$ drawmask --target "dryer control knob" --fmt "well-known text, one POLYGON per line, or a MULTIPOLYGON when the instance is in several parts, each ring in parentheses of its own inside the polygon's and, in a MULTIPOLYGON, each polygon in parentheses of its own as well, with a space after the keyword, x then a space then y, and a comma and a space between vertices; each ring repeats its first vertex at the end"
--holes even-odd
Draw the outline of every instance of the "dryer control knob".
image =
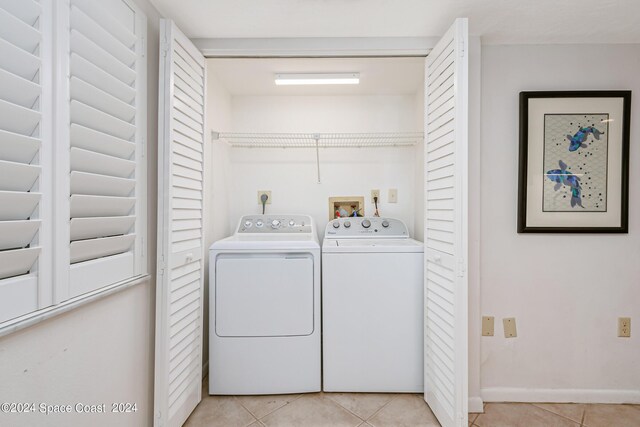
POLYGON ((334 221, 333 223, 333 227, 337 229, 338 228, 340 227, 340 223, 338 221, 334 221))
POLYGON ((363 223, 361 223, 364 228, 368 228, 372 225, 371 224, 370 220, 366 219, 361 222, 363 223))
POLYGON ((257 220, 256 222, 256 226, 258 227, 262 227, 263 225, 263 221, 261 220, 257 220))
POLYGON ((247 220, 246 222, 245 220, 244 226, 248 228, 252 226, 252 221, 247 220))
POLYGON ((279 227, 281 224, 279 220, 273 220, 271 223, 271 227, 274 229, 280 228, 279 227))
POLYGON ((289 222, 289 226, 291 227, 295 226, 295 222, 294 220, 290 220, 289 222))
POLYGON ((352 225, 351 224, 349 221, 345 221, 344 223, 344 227, 347 228, 348 228, 352 225))
POLYGON ((382 226, 386 228, 389 227, 389 222, 387 220, 383 220, 382 222, 382 226))

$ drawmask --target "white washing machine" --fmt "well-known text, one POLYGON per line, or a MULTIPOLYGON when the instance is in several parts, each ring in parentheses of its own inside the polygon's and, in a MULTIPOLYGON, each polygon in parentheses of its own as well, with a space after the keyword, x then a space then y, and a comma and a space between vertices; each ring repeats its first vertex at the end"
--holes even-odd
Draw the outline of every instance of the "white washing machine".
POLYGON ((321 389, 320 270, 320 247, 314 222, 309 215, 250 215, 242 217, 234 235, 214 243, 210 249, 210 312, 209 393, 234 395, 243 394, 271 394, 315 392, 321 389))
POLYGON ((399 219, 375 218, 342 218, 331 221, 326 228, 322 250, 323 354, 323 391, 332 392, 423 392, 423 243, 410 238, 406 225, 399 219))

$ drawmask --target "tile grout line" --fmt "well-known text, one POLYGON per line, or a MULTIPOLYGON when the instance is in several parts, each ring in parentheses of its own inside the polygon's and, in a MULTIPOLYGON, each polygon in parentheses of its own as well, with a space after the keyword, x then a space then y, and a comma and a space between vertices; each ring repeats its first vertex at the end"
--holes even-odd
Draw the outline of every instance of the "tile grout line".
POLYGON ((330 401, 335 404, 342 409, 346 410, 346 411, 355 416, 361 421, 356 427, 359 427, 367 421, 361 417, 342 405, 341 404, 330 397, 327 396, 326 398, 330 401))
POLYGON ((238 396, 234 395, 233 394, 233 399, 244 409, 254 418, 254 421, 250 424, 252 424, 257 421, 258 422, 261 424, 260 419, 255 416, 249 409, 244 406, 238 396))
POLYGON ((263 419, 279 410, 283 408, 289 404, 297 400, 303 396, 303 394, 300 394, 294 399, 274 409, 261 417, 259 417, 252 412, 242 404, 241 400, 237 396, 233 396, 244 409, 246 410, 261 424, 266 426, 266 424, 261 420, 263 419))
POLYGON ((365 420, 365 422, 367 422, 377 415, 378 413, 393 401, 398 398, 400 397, 401 393, 396 393, 388 402, 383 405, 376 411, 365 420))
POLYGON ((535 403, 529 403, 531 405, 539 409, 541 409, 554 415, 575 423, 579 424, 581 427, 583 422, 585 413, 585 409, 582 410, 581 421, 577 421, 557 413, 542 407, 541 407, 536 404, 541 402, 537 402, 535 403))

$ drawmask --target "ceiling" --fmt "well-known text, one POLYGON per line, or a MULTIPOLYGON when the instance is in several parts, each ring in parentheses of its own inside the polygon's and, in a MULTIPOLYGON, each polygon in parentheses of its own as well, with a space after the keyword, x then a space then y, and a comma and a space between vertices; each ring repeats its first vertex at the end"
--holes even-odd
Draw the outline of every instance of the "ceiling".
POLYGON ((257 59, 208 59, 207 67, 231 95, 408 95, 413 95, 424 86, 424 58, 414 57, 401 58, 279 58, 257 59), (292 86, 275 86, 274 75, 281 72, 292 73, 360 72, 360 84, 356 85, 292 86))
POLYGON ((179 27, 191 38, 265 38, 288 37, 426 37, 442 35, 455 17, 468 17, 470 21, 470 34, 482 36, 484 43, 495 44, 596 43, 640 43, 640 1, 634 0, 150 0, 164 16, 175 20, 179 27))

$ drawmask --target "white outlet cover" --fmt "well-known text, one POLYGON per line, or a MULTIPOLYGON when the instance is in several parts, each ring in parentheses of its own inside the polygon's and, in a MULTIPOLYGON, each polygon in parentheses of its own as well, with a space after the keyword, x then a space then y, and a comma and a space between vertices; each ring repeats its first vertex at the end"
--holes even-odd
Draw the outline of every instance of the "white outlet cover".
POLYGON ((380 190, 378 189, 373 189, 375 190, 371 190, 371 203, 375 203, 374 201, 374 197, 378 196, 378 204, 382 203, 381 202, 380 194, 380 190))
POLYGON ((504 332, 505 338, 512 338, 517 337, 516 323, 516 319, 514 318, 504 318, 503 321, 504 332))
POLYGON ((398 198, 397 189, 389 189, 388 192, 388 203, 396 203, 398 202, 398 198))

